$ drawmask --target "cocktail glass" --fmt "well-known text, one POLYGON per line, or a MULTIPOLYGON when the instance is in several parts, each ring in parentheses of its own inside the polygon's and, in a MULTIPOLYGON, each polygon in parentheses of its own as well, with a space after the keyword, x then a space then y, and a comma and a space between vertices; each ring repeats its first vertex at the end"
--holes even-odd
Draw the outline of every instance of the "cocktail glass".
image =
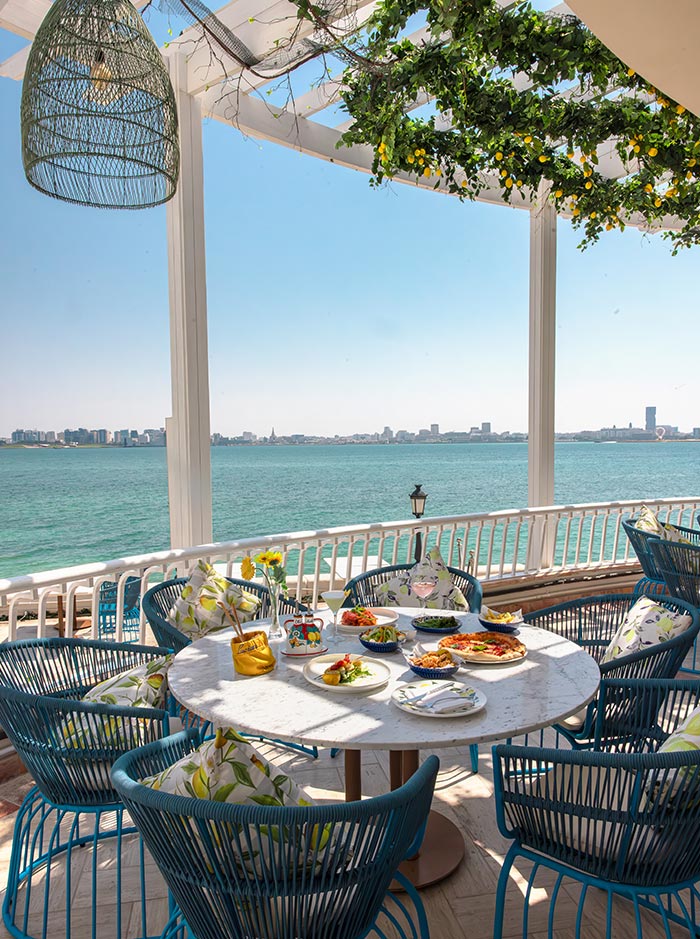
POLYGON ((436 583, 427 581, 413 581, 411 584, 411 588, 414 594, 419 597, 421 607, 426 608, 426 599, 433 591, 436 583))
POLYGON ((333 613, 333 632, 331 638, 336 641, 338 634, 338 613, 346 598, 346 594, 344 590, 330 590, 322 593, 321 596, 329 608, 333 613))

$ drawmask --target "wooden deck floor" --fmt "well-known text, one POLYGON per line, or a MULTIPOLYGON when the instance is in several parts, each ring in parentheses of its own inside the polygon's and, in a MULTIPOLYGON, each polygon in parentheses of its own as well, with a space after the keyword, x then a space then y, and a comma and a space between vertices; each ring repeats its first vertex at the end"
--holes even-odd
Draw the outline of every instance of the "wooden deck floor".
MULTIPOLYGON (((470 774, 467 749, 452 749, 438 752, 441 761, 434 806, 453 820, 465 834, 466 860, 448 880, 422 891, 433 939, 488 939, 492 936, 496 881, 509 843, 498 832, 495 819, 490 747, 483 747, 479 775, 470 774)), ((269 756, 284 764, 318 800, 342 799, 342 756, 332 761, 329 751, 322 751, 317 761, 283 749, 266 747, 269 756)), ((10 853, 14 812, 32 782, 26 775, 0 785, 0 877, 4 886, 10 853)), ((538 879, 531 897, 528 939, 545 939, 554 878, 544 875, 538 879)), ((554 939, 574 939, 579 890, 573 882, 564 883, 555 906, 554 939)), ((108 849, 102 862, 105 877, 100 882, 99 939, 115 939, 112 865, 108 849)), ((514 870, 507 905, 505 937, 522 936, 523 896, 528 870, 523 865, 514 870)), ((71 901, 73 916, 73 939, 89 939, 90 877, 86 874, 74 880, 71 901)), ((588 890, 583 912, 582 939, 594 939, 604 936, 605 900, 603 894, 588 890)), ((380 794, 388 789, 388 762, 384 754, 368 755, 363 762, 363 783, 365 795, 380 794)), ((155 920, 165 923, 166 889, 155 867, 149 869, 149 907, 155 920)), ((139 911, 136 901, 137 880, 126 874, 126 885, 133 881, 133 892, 123 905, 124 935, 129 939, 138 935, 139 911)), ((613 908, 613 939, 627 939, 636 935, 632 912, 622 901, 613 908)), ((63 937, 66 898, 59 893, 50 912, 50 939, 63 937)), ((665 934, 655 916, 644 916, 644 939, 659 939, 665 934)), ((41 896, 37 895, 37 914, 42 909, 41 896)), ((672 932, 674 937, 688 934, 679 929, 672 932)), ((0 925, 0 938, 10 937, 0 925)))

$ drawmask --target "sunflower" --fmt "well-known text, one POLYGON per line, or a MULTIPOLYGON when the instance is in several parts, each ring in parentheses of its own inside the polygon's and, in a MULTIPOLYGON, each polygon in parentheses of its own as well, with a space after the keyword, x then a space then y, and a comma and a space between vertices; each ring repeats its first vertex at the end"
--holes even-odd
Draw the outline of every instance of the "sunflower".
POLYGON ((249 555, 243 558, 241 565, 241 574, 243 579, 248 580, 252 580, 255 575, 255 566, 249 555))
POLYGON ((280 552, 264 551, 255 557, 255 562, 267 567, 272 567, 281 564, 282 560, 282 555, 280 552))

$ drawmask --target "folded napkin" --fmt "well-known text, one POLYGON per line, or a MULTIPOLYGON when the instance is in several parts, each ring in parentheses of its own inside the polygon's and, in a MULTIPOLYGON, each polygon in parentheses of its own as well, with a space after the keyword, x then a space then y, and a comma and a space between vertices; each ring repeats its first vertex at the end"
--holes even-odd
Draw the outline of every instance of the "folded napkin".
POLYGON ((414 707, 444 713, 474 706, 474 688, 461 688, 442 687, 428 693, 418 693, 412 696, 407 695, 405 699, 406 703, 414 707))

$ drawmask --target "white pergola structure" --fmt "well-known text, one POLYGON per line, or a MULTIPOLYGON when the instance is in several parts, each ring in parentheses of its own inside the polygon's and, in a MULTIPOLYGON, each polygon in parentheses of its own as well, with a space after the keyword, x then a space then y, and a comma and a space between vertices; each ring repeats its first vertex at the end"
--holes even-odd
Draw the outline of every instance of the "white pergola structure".
MULTIPOLYGON (((339 82, 329 80, 312 87, 282 108, 271 105, 263 95, 274 82, 245 72, 238 63, 199 41, 200 31, 192 27, 164 51, 178 102, 181 142, 181 176, 178 191, 167 207, 171 350, 172 416, 167 419, 168 467, 172 547, 184 547, 212 542, 212 519, 203 164, 201 121, 205 115, 233 126, 246 135, 267 140, 369 174, 374 154, 369 146, 336 147, 349 123, 318 118, 339 100, 339 82)), ((535 507, 554 503, 555 330, 556 296, 556 212, 544 189, 513 198, 512 206, 530 211, 529 372, 529 504, 535 507)), ((287 0, 234 0, 217 12, 217 16, 256 56, 263 57, 277 48, 312 36, 313 25, 297 19, 297 7, 287 0)), ((31 40, 50 5, 49 0, 0 0, 0 27, 31 40)), ((611 140, 598 149, 598 171, 608 178, 622 178, 636 168, 623 164, 611 140)), ((334 23, 339 32, 356 30, 374 9, 377 0, 355 0, 351 15, 334 23)), ((30 45, 0 64, 0 76, 21 81, 30 45)), ((505 206, 496 178, 487 178, 478 200, 505 206)), ((397 181, 433 189, 434 182, 398 176, 397 181)), ((520 90, 528 88, 528 76, 517 74, 511 79, 520 90)), ((572 14, 568 6, 561 3, 551 8, 551 15, 572 14)), ((566 96, 586 97, 577 86, 561 91, 566 96)), ((674 228, 677 222, 669 216, 657 227, 674 228)), ((646 227, 642 217, 626 220, 631 226, 646 227)), ((449 115, 439 115, 442 128, 450 127, 449 115)), ((410 36, 418 43, 426 31, 422 28, 410 36)), ((416 108, 427 103, 426 97, 414 103, 416 108)), ((147 0, 136 0, 136 6, 144 6, 147 0)), ((510 0, 498 0, 505 8, 510 0)))

